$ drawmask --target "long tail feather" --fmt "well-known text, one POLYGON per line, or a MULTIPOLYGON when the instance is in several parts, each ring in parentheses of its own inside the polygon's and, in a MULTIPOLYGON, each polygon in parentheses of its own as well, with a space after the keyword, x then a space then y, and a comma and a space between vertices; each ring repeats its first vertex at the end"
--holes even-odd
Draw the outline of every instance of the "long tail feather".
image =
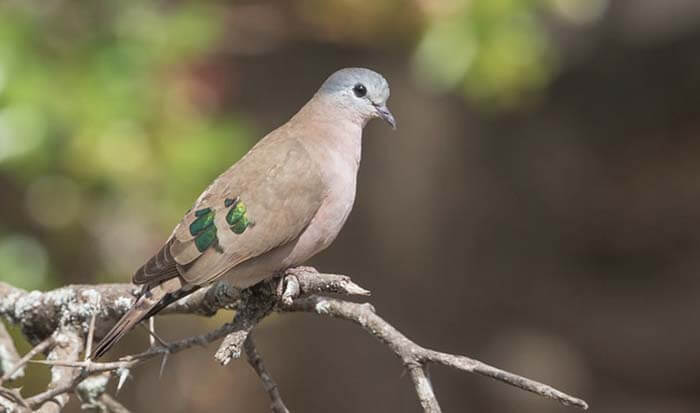
POLYGON ((192 286, 186 290, 181 288, 182 285, 179 279, 170 279, 170 280, 145 290, 138 298, 133 306, 112 328, 103 339, 99 342, 90 358, 93 359, 98 359, 107 352, 127 333, 140 322, 153 316, 172 303, 194 292, 200 288, 199 286, 192 286))
POLYGON ((147 291, 140 296, 132 308, 120 319, 97 345, 90 359, 97 359, 104 355, 114 345, 129 331, 140 322, 152 314, 151 310, 157 306, 167 293, 162 289, 157 287, 147 291))

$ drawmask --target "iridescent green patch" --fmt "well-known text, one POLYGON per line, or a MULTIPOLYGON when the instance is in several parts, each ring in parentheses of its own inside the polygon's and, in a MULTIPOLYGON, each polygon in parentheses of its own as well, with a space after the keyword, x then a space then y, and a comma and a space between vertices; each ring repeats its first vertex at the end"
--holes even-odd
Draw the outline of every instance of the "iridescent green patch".
POLYGON ((241 234, 242 233, 247 229, 250 224, 250 223, 247 217, 243 216, 235 224, 230 227, 233 232, 237 234, 241 234))
POLYGON ((205 251, 208 248, 217 240, 217 231, 215 225, 211 225, 195 238, 195 244, 198 250, 201 252, 205 251))
POLYGON ((195 211, 195 215, 196 217, 200 217, 204 215, 208 214, 211 212, 211 208, 206 208, 202 209, 195 211))
POLYGON ((226 219, 229 225, 233 225, 237 222, 243 217, 244 217, 247 211, 247 207, 244 203, 239 201, 234 204, 229 211, 226 217, 226 219))
POLYGON ((247 209, 246 204, 236 198, 230 206, 232 206, 227 214, 226 220, 230 227, 230 228, 234 233, 239 234, 243 233, 248 227, 252 225, 251 220, 247 216, 247 209))
POLYGON ((207 228, 213 223, 214 219, 214 212, 209 208, 204 208, 206 209, 199 210, 195 212, 196 219, 191 223, 189 227, 191 235, 195 236, 203 231, 207 228))
POLYGON ((191 235, 195 236, 195 244, 199 252, 203 252, 214 244, 217 244, 217 229, 214 223, 215 212, 210 208, 206 208, 195 211, 196 219, 190 224, 189 228, 191 235))

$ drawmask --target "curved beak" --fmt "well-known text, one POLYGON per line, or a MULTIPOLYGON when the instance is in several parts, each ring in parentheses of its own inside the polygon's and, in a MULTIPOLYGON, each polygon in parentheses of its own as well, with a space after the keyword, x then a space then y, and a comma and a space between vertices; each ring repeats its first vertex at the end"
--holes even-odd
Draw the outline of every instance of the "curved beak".
POLYGON ((389 124, 395 130, 397 126, 395 119, 393 115, 385 104, 380 105, 375 105, 377 112, 378 116, 389 124))

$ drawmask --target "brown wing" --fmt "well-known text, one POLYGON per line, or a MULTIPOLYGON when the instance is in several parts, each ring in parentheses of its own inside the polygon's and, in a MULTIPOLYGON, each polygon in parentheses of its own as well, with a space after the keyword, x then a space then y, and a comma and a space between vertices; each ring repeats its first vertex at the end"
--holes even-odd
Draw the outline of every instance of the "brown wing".
POLYGON ((180 275, 175 261, 170 252, 170 247, 172 239, 169 239, 163 247, 141 267, 137 270, 132 279, 133 284, 156 283, 180 275))
POLYGON ((270 138, 257 145, 242 159, 218 178, 200 197, 194 207, 183 219, 161 250, 136 272, 133 281, 138 284, 156 282, 180 275, 190 284, 206 284, 242 262, 260 255, 297 238, 309 223, 321 205, 325 193, 322 173, 303 146, 295 140, 270 138))

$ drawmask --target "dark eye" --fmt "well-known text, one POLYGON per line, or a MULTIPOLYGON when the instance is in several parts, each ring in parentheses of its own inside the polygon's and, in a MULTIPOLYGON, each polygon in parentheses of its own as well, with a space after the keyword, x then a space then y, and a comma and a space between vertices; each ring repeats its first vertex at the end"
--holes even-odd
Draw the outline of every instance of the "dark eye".
POLYGON ((353 88, 354 94, 358 97, 363 97, 367 94, 367 90, 365 86, 362 84, 356 84, 353 88))

